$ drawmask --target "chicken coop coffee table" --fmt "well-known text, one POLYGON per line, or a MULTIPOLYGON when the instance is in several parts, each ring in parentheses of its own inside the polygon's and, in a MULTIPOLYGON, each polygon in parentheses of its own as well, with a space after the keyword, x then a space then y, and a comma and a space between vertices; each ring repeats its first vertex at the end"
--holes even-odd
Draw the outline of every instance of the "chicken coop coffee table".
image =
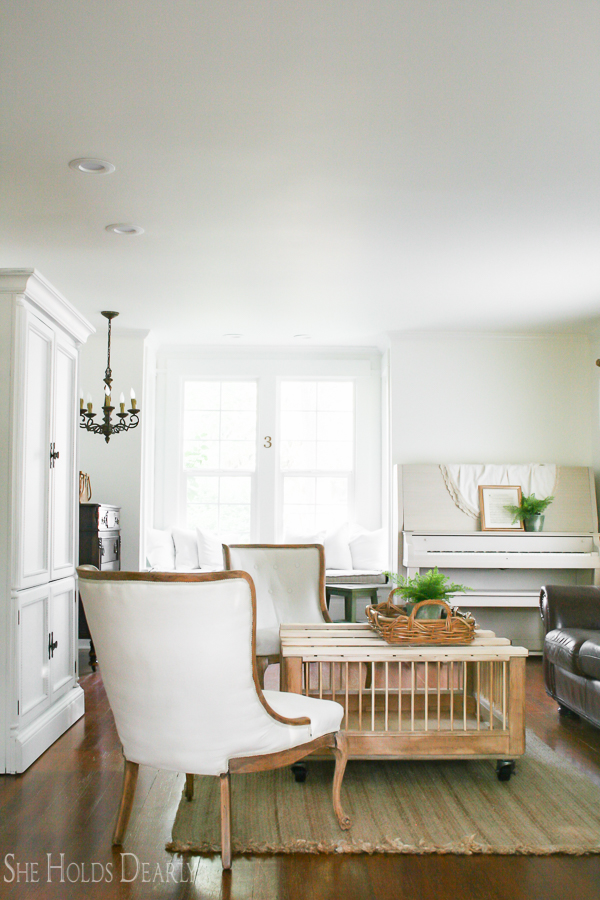
POLYGON ((496 758, 498 777, 507 781, 514 769, 514 759, 525 752, 525 659, 529 652, 488 631, 478 630, 473 643, 465 645, 407 646, 388 644, 366 623, 281 624, 282 690, 338 701, 344 708, 342 727, 347 738, 349 758, 400 759, 496 758))

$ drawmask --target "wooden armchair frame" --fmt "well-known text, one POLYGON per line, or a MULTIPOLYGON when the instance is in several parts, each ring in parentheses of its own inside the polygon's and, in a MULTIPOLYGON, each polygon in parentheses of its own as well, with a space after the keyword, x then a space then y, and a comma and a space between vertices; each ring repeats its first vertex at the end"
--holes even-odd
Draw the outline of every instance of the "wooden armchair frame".
MULTIPOLYGON (((351 824, 349 817, 344 813, 341 802, 341 787, 347 762, 347 746, 345 736, 339 731, 323 735, 311 741, 282 751, 254 756, 230 758, 227 772, 220 774, 220 795, 222 864, 224 869, 231 869, 231 774, 257 772, 288 766, 317 750, 330 749, 335 757, 335 768, 333 782, 333 808, 341 829, 347 830, 351 824)), ((80 572, 85 580, 102 581, 136 581, 173 583, 182 582, 200 582, 243 578, 250 587, 253 623, 252 632, 252 674, 255 688, 261 704, 272 718, 287 725, 300 726, 311 724, 308 717, 289 718, 279 714, 268 704, 259 681, 256 652, 256 596, 253 580, 247 572, 231 571, 203 574, 181 573, 99 572, 86 569, 80 572)), ((121 845, 128 825, 133 805, 140 764, 125 758, 122 793, 113 836, 113 845, 121 845)), ((193 800, 193 783, 194 773, 186 773, 185 797, 189 800, 193 800)))
MULTIPOLYGON (((231 571, 231 556, 230 549, 270 550, 275 549, 297 549, 316 548, 319 553, 319 601, 324 623, 331 623, 331 619, 326 602, 326 575, 324 546, 319 544, 235 544, 227 545, 223 544, 223 550, 225 569, 231 571)), ((260 683, 264 686, 264 676, 269 665, 276 664, 281 664, 281 655, 268 654, 256 657, 260 683)))

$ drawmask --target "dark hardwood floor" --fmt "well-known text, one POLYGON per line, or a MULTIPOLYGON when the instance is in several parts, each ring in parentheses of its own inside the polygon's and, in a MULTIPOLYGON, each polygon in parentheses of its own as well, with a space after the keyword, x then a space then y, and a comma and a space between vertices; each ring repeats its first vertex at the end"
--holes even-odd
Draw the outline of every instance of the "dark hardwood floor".
MULTIPOLYGON (((164 849, 181 795, 183 777, 142 768, 130 826, 123 849, 124 859, 111 848, 111 835, 121 788, 122 762, 120 748, 99 673, 88 672, 80 679, 86 693, 86 714, 23 775, 0 777, 0 896, 32 900, 57 898, 194 898, 244 900, 313 898, 320 900, 412 900, 427 898, 462 900, 556 900, 576 896, 578 900, 597 900, 600 896, 600 857, 401 856, 343 857, 322 856, 234 857, 232 873, 223 875, 219 858, 174 857, 164 849)), ((527 725, 546 743, 600 785, 600 731, 579 720, 559 719, 555 704, 544 694, 540 659, 528 660, 527 725)))

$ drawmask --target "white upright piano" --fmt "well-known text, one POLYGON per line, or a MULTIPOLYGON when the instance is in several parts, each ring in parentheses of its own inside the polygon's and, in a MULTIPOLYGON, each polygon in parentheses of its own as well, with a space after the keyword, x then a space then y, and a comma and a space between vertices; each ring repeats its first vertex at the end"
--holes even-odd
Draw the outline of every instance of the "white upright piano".
POLYGON ((466 515, 455 505, 446 488, 439 466, 430 465, 398 467, 399 571, 411 576, 436 566, 455 582, 467 585, 473 590, 456 598, 460 606, 473 612, 479 624, 528 647, 531 652, 540 652, 544 643, 538 603, 540 587, 544 584, 594 584, 600 582, 600 551, 595 486, 592 470, 585 467, 560 467, 554 503, 546 511, 545 531, 538 533, 515 533, 481 532, 479 520, 466 515))

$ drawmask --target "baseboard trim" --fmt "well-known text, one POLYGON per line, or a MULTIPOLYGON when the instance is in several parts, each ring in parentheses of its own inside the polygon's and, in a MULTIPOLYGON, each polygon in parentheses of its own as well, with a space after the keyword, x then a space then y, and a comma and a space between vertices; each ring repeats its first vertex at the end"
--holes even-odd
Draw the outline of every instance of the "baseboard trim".
POLYGON ((84 693, 80 686, 76 685, 47 710, 42 716, 22 731, 13 735, 12 742, 12 751, 13 763, 11 767, 8 761, 7 771, 13 774, 20 773, 24 771, 70 727, 85 713, 84 693))

